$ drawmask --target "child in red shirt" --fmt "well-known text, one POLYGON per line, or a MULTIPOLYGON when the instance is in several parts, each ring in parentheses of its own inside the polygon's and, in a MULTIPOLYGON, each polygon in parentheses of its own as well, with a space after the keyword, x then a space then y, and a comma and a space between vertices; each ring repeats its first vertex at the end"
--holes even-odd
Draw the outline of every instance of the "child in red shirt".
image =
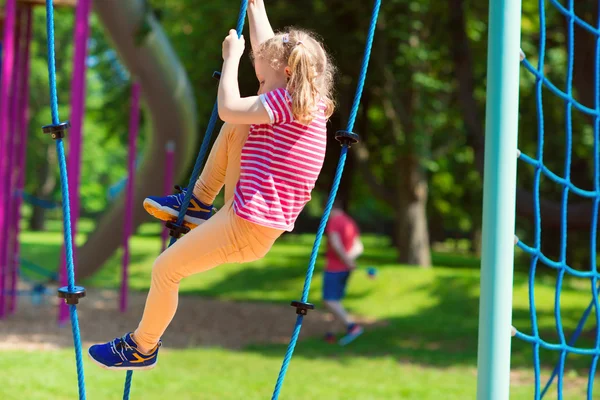
MULTIPOLYGON (((340 302, 345 296, 346 287, 351 273, 356 267, 355 260, 363 253, 363 247, 360 237, 360 231, 355 221, 343 211, 338 202, 333 205, 325 232, 328 238, 323 286, 323 298, 325 306, 341 321, 346 325, 347 329, 346 335, 340 340, 340 344, 347 344, 363 333, 363 328, 354 322, 340 302)), ((330 342, 334 341, 334 333, 328 332, 325 339, 330 342)))

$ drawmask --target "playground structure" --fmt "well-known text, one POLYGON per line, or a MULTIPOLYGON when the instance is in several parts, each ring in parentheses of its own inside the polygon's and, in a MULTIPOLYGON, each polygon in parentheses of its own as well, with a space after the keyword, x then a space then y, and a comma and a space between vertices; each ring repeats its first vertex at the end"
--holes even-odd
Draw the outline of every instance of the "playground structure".
MULTIPOLYGON (((196 139, 195 130, 196 119, 194 97, 185 73, 160 27, 143 1, 134 1, 127 5, 116 2, 95 2, 96 11, 100 18, 108 20, 106 28, 134 79, 132 98, 133 102, 130 126, 130 158, 135 156, 135 145, 139 108, 136 102, 143 95, 147 109, 152 118, 151 140, 144 150, 147 162, 141 162, 135 174, 131 158, 128 163, 131 179, 125 178, 122 192, 86 243, 74 255, 80 265, 85 265, 89 275, 97 269, 120 247, 124 247, 124 268, 127 264, 129 256, 127 241, 129 236, 147 215, 134 206, 149 194, 164 191, 160 181, 173 181, 175 175, 180 175, 190 159, 196 139), (113 234, 114 226, 123 226, 124 236, 113 234), (175 158, 172 153, 174 148, 182 149, 175 158), (148 35, 152 35, 155 40, 143 42, 148 35), (120 12, 124 14, 117 24, 120 12)), ((24 163, 27 133, 27 73, 21 64, 30 59, 28 53, 31 31, 31 13, 33 7, 46 4, 39 0, 10 0, 5 3, 3 19, 4 39, 3 92, 4 106, 2 115, 3 133, 9 129, 15 140, 1 150, 10 156, 9 146, 22 146, 18 157, 2 158, 6 163, 0 170, 5 171, 8 165, 15 165, 15 171, 24 171, 15 164, 24 163), (9 126, 9 112, 19 112, 19 126, 9 126), (19 82, 17 89, 21 97, 12 96, 13 89, 11 75, 19 82), (17 106, 17 100, 23 102, 17 106)), ((74 68, 71 86, 71 108, 69 138, 70 145, 67 163, 69 176, 72 236, 76 235, 79 206, 78 191, 80 172, 83 116, 85 111, 85 80, 89 19, 92 1, 53 1, 57 7, 75 7, 76 18, 74 68)), ((11 238, 9 246, 16 246, 3 252, 0 270, 7 273, 7 287, 0 298, 0 319, 4 312, 3 299, 9 302, 7 312, 15 312, 17 272, 20 262, 18 255, 18 227, 15 219, 0 224, 6 228, 0 234, 11 238)), ((19 185, 11 184, 8 176, 2 176, 3 187, 14 187, 13 196, 0 196, 8 206, 9 199, 17 211, 25 195, 22 190, 25 177, 21 173, 19 185)), ((121 306, 126 308, 127 274, 123 267, 121 306)), ((62 305, 58 316, 59 322, 64 323, 68 315, 66 306, 62 305)), ((65 255, 63 251, 60 281, 66 283, 65 255)), ((26 269, 30 265, 21 263, 26 269)), ((39 199, 29 199, 39 203, 39 199)))

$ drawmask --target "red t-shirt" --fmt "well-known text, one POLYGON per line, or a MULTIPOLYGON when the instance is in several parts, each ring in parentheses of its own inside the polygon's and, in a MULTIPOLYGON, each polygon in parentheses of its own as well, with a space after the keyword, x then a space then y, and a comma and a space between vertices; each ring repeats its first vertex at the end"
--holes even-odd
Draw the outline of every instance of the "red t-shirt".
MULTIPOLYGON (((339 212, 332 213, 328 222, 325 232, 328 235, 334 232, 339 236, 344 247, 347 252, 351 250, 355 240, 359 235, 360 233, 357 225, 352 218, 343 212, 339 212)), ((326 263, 325 270, 329 272, 344 272, 350 269, 341 261, 331 243, 328 240, 326 255, 326 263)))

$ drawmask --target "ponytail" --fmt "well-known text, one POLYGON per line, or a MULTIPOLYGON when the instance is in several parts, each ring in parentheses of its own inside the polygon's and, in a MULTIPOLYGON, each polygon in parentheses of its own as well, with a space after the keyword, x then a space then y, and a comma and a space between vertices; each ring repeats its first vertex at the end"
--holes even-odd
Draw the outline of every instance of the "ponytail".
POLYGON ((292 95, 292 111, 295 119, 299 122, 307 125, 312 121, 317 110, 319 100, 319 92, 316 86, 316 71, 312 60, 313 56, 302 42, 298 42, 292 51, 288 60, 288 66, 291 72, 288 84, 288 90, 292 95))
POLYGON ((333 80, 335 69, 323 46, 313 34, 299 29, 291 29, 286 32, 277 34, 260 46, 255 57, 262 57, 268 60, 273 68, 277 70, 283 67, 289 68, 287 88, 292 98, 292 112, 295 120, 307 126, 317 115, 319 111, 319 104, 324 104, 323 112, 326 119, 334 113, 335 104, 332 98, 333 80))

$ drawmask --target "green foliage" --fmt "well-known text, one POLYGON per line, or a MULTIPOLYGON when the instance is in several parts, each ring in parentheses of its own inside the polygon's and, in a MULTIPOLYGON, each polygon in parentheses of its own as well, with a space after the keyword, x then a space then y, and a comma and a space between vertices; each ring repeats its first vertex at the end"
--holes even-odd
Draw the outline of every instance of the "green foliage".
MULTIPOLYGON (((392 197, 398 197, 399 176, 403 176, 402 156, 416 156, 429 184, 428 215, 435 230, 468 235, 480 225, 482 180, 475 166, 476 157, 458 97, 461 87, 454 64, 453 30, 461 28, 450 25, 450 3, 409 0, 391 0, 383 3, 368 76, 356 127, 370 153, 368 169, 376 182, 392 197)), ((130 86, 129 77, 103 32, 97 18, 93 17, 88 74, 81 197, 84 213, 99 213, 108 206, 106 190, 125 175, 128 104, 130 86)), ((210 75, 221 66, 221 43, 228 30, 236 25, 239 1, 151 0, 150 4, 160 13, 160 20, 186 70, 195 89, 199 119, 198 132, 203 133, 216 95, 216 84, 210 75)), ((295 24, 315 31, 323 38, 338 68, 337 95, 338 111, 332 120, 331 131, 342 128, 346 121, 357 81, 372 5, 371 1, 343 0, 300 2, 273 0, 267 2, 270 17, 276 29, 295 24)), ((35 14, 31 83, 31 114, 27 190, 31 192, 43 184, 39 166, 48 162, 56 172, 56 161, 48 157, 48 140, 39 133, 39 127, 49 121, 44 18, 43 8, 37 8, 35 14)), ((479 135, 483 136, 486 86, 488 3, 464 0, 465 33, 469 40, 470 64, 477 113, 481 124, 479 135)), ((565 103, 559 97, 543 89, 546 166, 563 176, 565 150, 565 103)), ((57 69, 62 119, 67 119, 73 49, 73 10, 58 9, 56 15, 57 69)), ((565 88, 567 42, 563 18, 553 7, 547 6, 547 42, 544 74, 559 88, 565 88)), ((578 112, 573 112, 573 180, 579 186, 591 189, 593 131, 590 120, 578 112)), ((538 140, 535 78, 522 69, 521 81, 519 148, 534 156, 538 140)), ((351 209, 361 211, 361 217, 382 221, 392 221, 396 206, 379 198, 358 170, 345 184, 351 185, 351 209)), ((537 1, 527 0, 523 2, 522 47, 533 65, 537 67, 540 33, 537 1)), ((329 190, 339 147, 332 139, 318 190, 329 190)), ((240 76, 241 92, 247 96, 255 92, 257 85, 249 58, 244 56, 240 76)), ((529 189, 533 183, 533 169, 521 164, 519 171, 519 186, 529 189)), ((550 199, 560 198, 560 187, 544 179, 541 195, 550 199)), ((577 5, 577 13, 593 23, 593 12, 583 3, 577 5)), ((318 215, 321 207, 312 203, 305 214, 318 215)), ((143 149, 146 137, 142 133, 138 148, 143 149)), ((529 231, 530 222, 526 220, 521 230, 529 231)), ((57 187, 52 196, 59 199, 57 187)), ((315 193, 315 199, 325 194, 315 193)))

